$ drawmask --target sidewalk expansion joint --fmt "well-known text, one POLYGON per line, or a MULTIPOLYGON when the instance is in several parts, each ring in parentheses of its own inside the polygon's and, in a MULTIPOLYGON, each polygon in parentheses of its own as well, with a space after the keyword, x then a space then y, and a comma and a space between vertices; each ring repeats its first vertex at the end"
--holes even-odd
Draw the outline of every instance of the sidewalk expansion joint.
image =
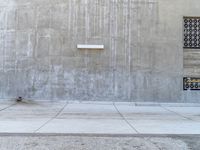
POLYGON ((17 105, 17 103, 13 103, 15 104, 12 104, 4 108, 0 109, 0 112, 10 108, 13 106, 17 105))
POLYGON ((176 114, 178 116, 188 120, 196 122, 196 121, 192 119, 181 114, 166 108, 167 107, 161 106, 162 108, 169 112, 176 114))
POLYGON ((138 130, 137 132, 137 130, 125 117, 119 110, 113 101, 113 105, 118 113, 122 118, 131 128, 132 129, 138 134, 140 134, 138 130))
POLYGON ((53 120, 57 118, 65 108, 68 104, 68 102, 66 102, 66 103, 56 114, 42 125, 37 129, 33 132, 36 133, 42 128, 53 120))

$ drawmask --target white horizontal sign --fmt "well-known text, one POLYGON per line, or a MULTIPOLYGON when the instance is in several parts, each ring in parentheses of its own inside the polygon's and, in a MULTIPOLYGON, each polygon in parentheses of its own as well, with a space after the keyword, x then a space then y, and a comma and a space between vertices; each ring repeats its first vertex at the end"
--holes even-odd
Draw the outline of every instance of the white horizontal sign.
POLYGON ((79 49, 104 49, 104 45, 90 45, 78 44, 77 47, 79 49))

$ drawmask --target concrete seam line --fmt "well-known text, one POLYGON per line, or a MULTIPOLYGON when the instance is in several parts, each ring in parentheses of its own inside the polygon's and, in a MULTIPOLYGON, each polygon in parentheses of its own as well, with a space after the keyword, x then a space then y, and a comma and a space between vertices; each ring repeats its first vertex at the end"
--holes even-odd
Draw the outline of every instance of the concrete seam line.
POLYGON ((0 137, 7 137, 11 136, 20 137, 36 137, 41 136, 39 137, 54 136, 69 136, 78 137, 76 136, 85 137, 142 137, 171 137, 175 138, 182 137, 199 137, 200 139, 200 134, 106 134, 84 133, 0 133, 0 137))
POLYGON ((138 130, 137 132, 137 129, 129 122, 119 110, 113 101, 113 105, 118 113, 127 124, 138 134, 140 134, 138 130))
POLYGON ((58 117, 68 104, 68 100, 65 105, 51 118, 43 124, 37 129, 33 132, 35 133, 39 131, 39 130, 49 123, 53 120, 58 117))
POLYGON ((162 108, 166 110, 179 116, 183 118, 191 121, 197 122, 199 122, 192 119, 181 114, 166 108, 167 107, 161 106, 162 108))
POLYGON ((13 103, 15 104, 12 104, 4 108, 0 109, 0 111, 3 111, 7 109, 13 107, 11 106, 17 105, 17 103, 13 103))

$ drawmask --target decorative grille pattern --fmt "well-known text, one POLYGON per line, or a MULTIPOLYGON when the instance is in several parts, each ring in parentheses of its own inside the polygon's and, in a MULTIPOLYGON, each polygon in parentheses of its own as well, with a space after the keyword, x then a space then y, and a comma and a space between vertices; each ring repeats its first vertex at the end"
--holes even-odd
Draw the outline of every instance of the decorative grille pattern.
POLYGON ((200 90, 200 78, 196 78, 184 77, 183 80, 183 89, 186 90, 200 90))
POLYGON ((184 17, 184 48, 199 49, 200 49, 200 16, 199 18, 195 17, 184 17))

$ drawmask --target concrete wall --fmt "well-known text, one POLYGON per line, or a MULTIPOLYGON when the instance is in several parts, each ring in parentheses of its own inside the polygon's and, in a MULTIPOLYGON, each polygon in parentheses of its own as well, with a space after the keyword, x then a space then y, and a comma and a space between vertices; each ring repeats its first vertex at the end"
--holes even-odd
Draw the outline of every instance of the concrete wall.
MULTIPOLYGON (((0 98, 9 98, 21 96, 38 100, 89 100, 112 101, 130 101, 173 102, 200 102, 200 92, 184 92, 182 86, 182 77, 190 73, 183 68, 183 46, 182 42, 183 30, 183 16, 200 16, 200 0, 109 0, 0 0, 0 98), (77 44, 105 44, 105 50, 79 50, 76 48, 77 44)), ((200 75, 198 72, 196 76, 200 75)))

